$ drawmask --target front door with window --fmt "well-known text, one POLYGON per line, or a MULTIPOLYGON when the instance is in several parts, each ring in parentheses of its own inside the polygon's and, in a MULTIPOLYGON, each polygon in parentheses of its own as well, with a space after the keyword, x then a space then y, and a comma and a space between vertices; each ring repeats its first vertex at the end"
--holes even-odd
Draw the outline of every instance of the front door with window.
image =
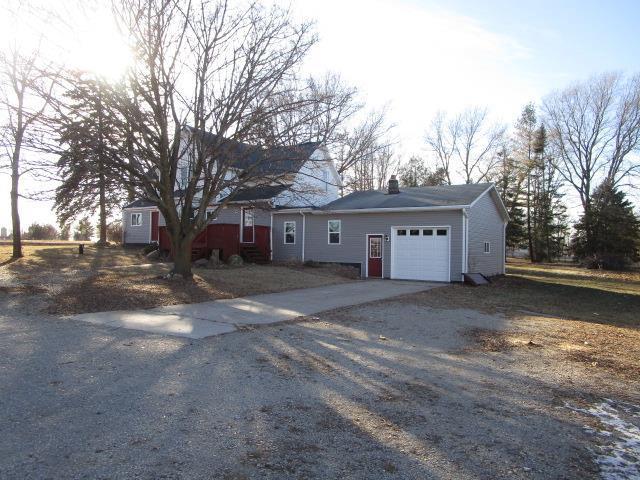
POLYGON ((382 244, 383 240, 382 235, 369 235, 368 238, 368 277, 382 278, 382 244))
POLYGON ((242 237, 241 241, 244 243, 254 243, 254 233, 255 235, 254 226, 254 208, 242 208, 242 237))
POLYGON ((157 212, 153 211, 152 213, 151 211, 151 241, 154 242, 158 242, 159 240, 159 212, 157 212))

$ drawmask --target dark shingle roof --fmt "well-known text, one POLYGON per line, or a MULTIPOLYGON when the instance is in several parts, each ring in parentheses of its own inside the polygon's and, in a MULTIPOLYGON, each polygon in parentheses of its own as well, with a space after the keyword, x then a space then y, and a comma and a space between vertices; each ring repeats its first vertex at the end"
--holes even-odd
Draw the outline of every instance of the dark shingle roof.
MULTIPOLYGON (((266 148, 223 138, 217 135, 204 131, 202 140, 204 144, 214 147, 213 157, 220 160, 220 164, 225 164, 243 170, 251 170, 251 175, 280 175, 288 173, 297 173, 302 166, 319 146, 320 142, 307 142, 292 146, 283 146, 266 148)), ((188 128, 190 132, 195 132, 193 128, 188 128)))
MULTIPOLYGON (((276 185, 272 186, 260 186, 244 189, 239 191, 232 197, 231 202, 248 201, 267 200, 272 198, 284 191, 288 189, 291 185, 276 185)), ((221 201, 223 201, 228 197, 224 197, 221 201)))
POLYGON ((138 199, 124 206, 123 209, 132 208, 139 208, 152 206, 156 206, 156 203, 146 199, 138 199))
POLYGON ((482 184, 448 185, 444 186, 400 188, 400 194, 389 194, 385 191, 374 190, 355 192, 326 205, 320 210, 348 210, 384 208, 441 207, 461 205, 469 205, 493 184, 487 183, 482 184))

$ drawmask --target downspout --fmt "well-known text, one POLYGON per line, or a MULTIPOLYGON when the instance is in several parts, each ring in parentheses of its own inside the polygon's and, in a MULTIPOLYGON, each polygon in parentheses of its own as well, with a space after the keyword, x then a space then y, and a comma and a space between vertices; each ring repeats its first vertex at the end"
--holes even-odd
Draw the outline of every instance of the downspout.
POLYGON ((302 239, 301 260, 303 264, 305 261, 305 245, 306 225, 306 217, 303 211, 301 209, 299 212, 302 216, 303 221, 302 224, 302 239))
POLYGON ((462 208, 463 218, 463 242, 462 269, 462 273, 468 273, 468 213, 467 209, 462 208))
POLYGON ((269 237, 270 245, 269 244, 270 250, 270 260, 272 263, 273 259, 273 212, 270 212, 270 233, 269 237))
POLYGON ((502 248, 503 254, 503 266, 502 271, 503 275, 506 274, 506 230, 508 223, 509 222, 505 222, 503 228, 503 250, 502 248))

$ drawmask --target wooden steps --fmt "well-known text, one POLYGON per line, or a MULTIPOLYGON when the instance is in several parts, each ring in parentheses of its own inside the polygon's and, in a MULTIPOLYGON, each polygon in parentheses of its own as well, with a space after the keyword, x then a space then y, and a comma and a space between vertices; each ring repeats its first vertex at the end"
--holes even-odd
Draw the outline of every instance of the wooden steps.
POLYGON ((253 245, 242 245, 240 250, 240 254, 246 262, 258 264, 265 264, 269 263, 269 258, 264 254, 262 250, 253 245))

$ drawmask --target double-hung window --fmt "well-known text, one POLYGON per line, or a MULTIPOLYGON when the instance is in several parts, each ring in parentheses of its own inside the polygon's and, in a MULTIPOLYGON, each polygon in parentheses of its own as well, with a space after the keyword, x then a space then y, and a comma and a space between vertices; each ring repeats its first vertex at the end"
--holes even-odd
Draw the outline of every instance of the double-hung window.
POLYGON ((484 253, 487 254, 491 253, 490 242, 484 242, 484 253))
POLYGON ((131 216, 131 226, 141 226, 142 224, 142 213, 132 213, 131 216))
POLYGON ((341 244, 341 220, 328 220, 328 244, 341 244))
POLYGON ((284 244, 295 244, 296 226, 296 221, 284 221, 284 244))

